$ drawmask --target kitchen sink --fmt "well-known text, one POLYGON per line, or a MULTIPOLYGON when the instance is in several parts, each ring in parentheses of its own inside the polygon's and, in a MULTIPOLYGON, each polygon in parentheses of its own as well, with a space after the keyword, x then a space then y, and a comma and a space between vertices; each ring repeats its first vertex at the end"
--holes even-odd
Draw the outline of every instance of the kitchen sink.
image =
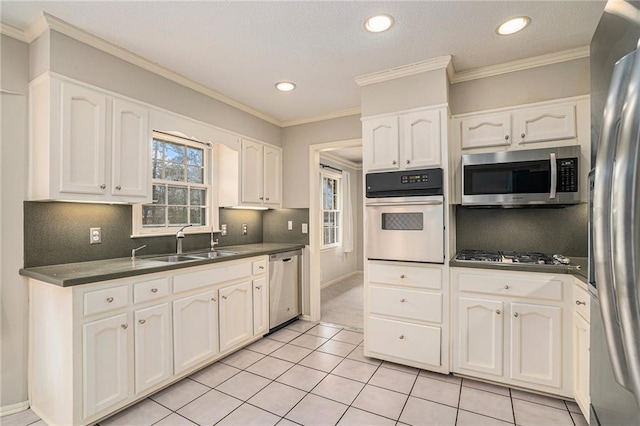
POLYGON ((218 250, 214 250, 216 251, 209 251, 193 253, 190 253, 189 256, 192 256, 200 258, 214 258, 226 256, 234 255, 238 254, 238 252, 230 251, 218 250))
POLYGON ((201 260, 204 258, 200 256, 186 255, 175 255, 171 255, 161 256, 150 258, 150 260, 160 261, 165 262, 172 263, 176 263, 201 260))

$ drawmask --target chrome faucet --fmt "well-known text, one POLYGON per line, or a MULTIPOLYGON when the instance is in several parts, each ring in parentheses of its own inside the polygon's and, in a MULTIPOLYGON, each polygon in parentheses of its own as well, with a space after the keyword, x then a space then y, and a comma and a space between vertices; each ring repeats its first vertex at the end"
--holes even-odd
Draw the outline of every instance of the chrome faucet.
POLYGON ((219 243, 219 242, 217 238, 214 240, 214 234, 215 232, 213 227, 211 227, 211 233, 210 246, 210 250, 213 251, 215 250, 215 245, 218 245, 219 243))
POLYGON ((176 253, 178 254, 182 254, 182 241, 185 237, 183 230, 187 227, 194 226, 191 224, 184 226, 177 231, 176 236, 177 242, 176 249, 176 253))
POLYGON ((147 247, 146 243, 145 245, 141 246, 137 248, 133 248, 131 251, 131 260, 134 261, 136 260, 136 252, 147 247))

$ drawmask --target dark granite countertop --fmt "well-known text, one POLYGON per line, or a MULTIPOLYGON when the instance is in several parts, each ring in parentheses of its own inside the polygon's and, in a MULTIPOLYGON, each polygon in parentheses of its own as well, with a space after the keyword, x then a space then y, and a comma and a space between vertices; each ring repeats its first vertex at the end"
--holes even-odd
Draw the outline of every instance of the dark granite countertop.
MULTIPOLYGON (((219 250, 237 252, 237 254, 208 259, 200 259, 186 262, 170 263, 152 259, 161 255, 138 256, 134 262, 129 258, 122 258, 44 266, 20 269, 19 274, 45 282, 64 287, 141 275, 215 263, 261 255, 278 253, 303 248, 301 244, 263 243, 251 244, 224 247, 219 250)), ((207 251, 204 249, 197 252, 207 251)))
POLYGON ((514 271, 553 273, 563 273, 572 274, 585 283, 587 282, 588 266, 588 261, 586 257, 571 257, 571 264, 567 265, 549 265, 527 264, 488 262, 458 261, 452 258, 448 264, 452 267, 462 267, 484 269, 490 269, 514 271))

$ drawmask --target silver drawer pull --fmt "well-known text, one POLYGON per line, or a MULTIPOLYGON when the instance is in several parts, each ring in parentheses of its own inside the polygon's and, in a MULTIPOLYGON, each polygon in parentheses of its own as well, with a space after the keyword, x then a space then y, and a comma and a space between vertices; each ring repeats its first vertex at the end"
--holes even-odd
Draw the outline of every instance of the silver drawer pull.
POLYGON ((139 324, 144 324, 146 321, 147 320, 141 319, 137 322, 139 322, 139 324))
POLYGON ((122 324, 121 327, 122 329, 126 330, 128 328, 128 324, 122 324))
POLYGON ((401 277, 399 278, 404 279, 405 277, 405 275, 403 274, 399 276, 401 277))
POLYGON ((117 190, 121 190, 122 188, 120 185, 116 186, 115 190, 116 189, 117 190))
POLYGON ((513 316, 517 318, 519 315, 516 311, 513 315, 513 316))
POLYGON ((114 298, 112 297, 108 297, 106 300, 107 303, 112 303, 114 300, 114 298))
POLYGON ((106 189, 106 184, 101 184, 100 187, 100 189, 106 189))
POLYGON ((499 315, 501 314, 501 310, 496 310, 496 314, 499 315))
POLYGON ((400 299, 401 304, 402 303, 406 302, 406 299, 402 298, 403 299, 400 299))
POLYGON ((158 289, 156 288, 152 288, 151 291, 153 293, 157 293, 158 291, 158 289))
POLYGON ((505 289, 507 290, 511 287, 509 285, 505 285, 504 288, 505 289))
POLYGON ((265 267, 263 266, 259 266, 259 269, 264 270, 265 267))
POLYGON ((576 305, 586 305, 586 302, 581 302, 583 301, 576 300, 576 305))
POLYGON ((399 338, 401 340, 403 340, 405 338, 404 335, 400 335, 399 338))

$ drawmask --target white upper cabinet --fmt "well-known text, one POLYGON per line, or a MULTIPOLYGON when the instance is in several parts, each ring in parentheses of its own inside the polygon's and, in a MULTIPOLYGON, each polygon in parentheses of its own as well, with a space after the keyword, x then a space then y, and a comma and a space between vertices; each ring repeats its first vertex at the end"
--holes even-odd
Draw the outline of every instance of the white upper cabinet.
POLYGON ((264 164, 263 171, 264 181, 263 204, 278 206, 282 203, 282 149, 264 145, 264 164))
POLYGON ((263 194, 264 164, 263 160, 264 152, 264 148, 262 144, 246 140, 242 140, 242 202, 246 203, 261 204, 264 198, 263 194))
POLYGON ((514 114, 514 122, 517 127, 515 136, 520 143, 526 143, 565 139, 571 139, 576 137, 576 118, 575 103, 527 109, 520 110, 514 114))
POLYGON ((465 119, 461 120, 462 142, 462 149, 467 149, 480 147, 508 145, 511 143, 511 115, 508 113, 503 113, 465 119))
POLYGON ((59 200, 101 202, 123 202, 138 203, 151 201, 149 146, 151 142, 148 107, 125 100, 94 88, 47 76, 43 76, 33 81, 30 88, 30 177, 29 200, 59 200))
POLYGON ((363 121, 363 154, 365 171, 385 171, 404 170, 431 167, 441 167, 442 158, 442 126, 446 126, 444 109, 440 108, 436 109, 431 109, 402 113, 396 115, 370 118, 363 121))

